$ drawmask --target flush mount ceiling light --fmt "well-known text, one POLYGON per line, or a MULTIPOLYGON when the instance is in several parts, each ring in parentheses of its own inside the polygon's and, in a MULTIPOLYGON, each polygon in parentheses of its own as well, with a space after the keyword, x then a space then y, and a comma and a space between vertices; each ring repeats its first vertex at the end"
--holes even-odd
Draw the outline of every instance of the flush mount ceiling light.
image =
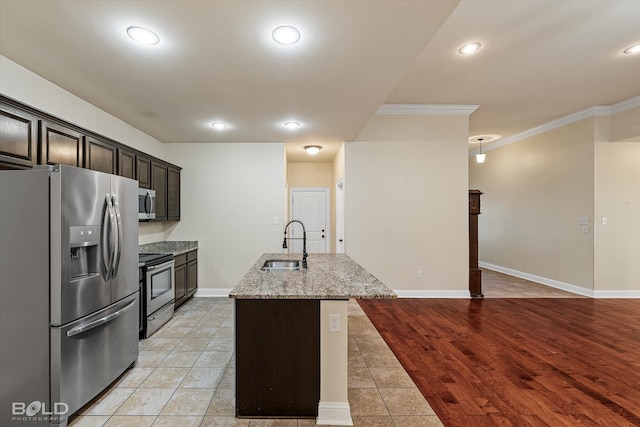
POLYGON ((272 37, 277 43, 285 45, 290 45, 294 44, 300 40, 300 34, 299 30, 294 27, 290 26, 281 26, 274 29, 272 33, 272 37))
POLYGON ((479 50, 481 46, 482 45, 478 42, 474 42, 466 44, 459 48, 458 52, 462 55, 468 55, 473 53, 479 50))
POLYGON ((299 122, 292 121, 288 121, 290 122, 286 122, 282 125, 288 129, 295 129, 301 126, 299 122))
POLYGON ((314 155, 318 154, 320 150, 323 147, 316 145, 309 145, 304 147, 305 150, 308 154, 313 156, 314 155))
POLYGON ((212 127, 218 130, 221 130, 227 128, 227 124, 222 122, 214 122, 210 124, 212 127))
POLYGON ((622 52, 625 54, 633 54, 640 53, 640 43, 634 45, 629 47, 622 52))
POLYGON ((131 39, 142 44, 149 45, 154 45, 159 43, 159 39, 158 35, 151 31, 145 28, 136 26, 132 26, 127 29, 127 33, 131 39))

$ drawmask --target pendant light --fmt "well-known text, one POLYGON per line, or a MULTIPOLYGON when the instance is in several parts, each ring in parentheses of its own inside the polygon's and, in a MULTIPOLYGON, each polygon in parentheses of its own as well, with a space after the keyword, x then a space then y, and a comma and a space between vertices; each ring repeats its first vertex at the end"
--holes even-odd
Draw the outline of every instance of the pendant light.
POLYGON ((486 155, 487 154, 482 153, 482 142, 484 138, 478 138, 478 140, 480 144, 480 150, 478 154, 476 154, 476 159, 477 163, 482 163, 485 161, 486 155))

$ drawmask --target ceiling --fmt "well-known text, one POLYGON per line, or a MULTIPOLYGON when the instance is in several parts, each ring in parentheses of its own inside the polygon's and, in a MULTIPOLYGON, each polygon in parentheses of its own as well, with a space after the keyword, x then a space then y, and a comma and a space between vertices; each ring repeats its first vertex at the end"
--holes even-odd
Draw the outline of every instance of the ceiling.
POLYGON ((0 0, 0 54, 163 142, 286 142, 288 156, 291 161, 308 161, 301 147, 315 143, 325 147, 315 159, 329 161, 342 141, 354 140, 381 104, 457 104, 481 106, 470 117, 470 136, 491 134, 507 137, 591 106, 613 104, 640 94, 640 54, 626 56, 621 50, 640 42, 640 1, 401 1, 212 1, 138 1, 0 0), (147 27, 158 34, 161 42, 154 46, 138 45, 126 36, 126 28, 135 25, 147 27), (291 24, 301 31, 300 43, 290 46, 279 45, 270 38, 273 28, 291 24), (480 51, 466 57, 457 53, 459 47, 470 40, 482 43, 480 51), (302 123, 298 129, 288 130, 281 125, 290 119, 302 123), (220 132, 209 125, 220 120, 229 126, 220 132))

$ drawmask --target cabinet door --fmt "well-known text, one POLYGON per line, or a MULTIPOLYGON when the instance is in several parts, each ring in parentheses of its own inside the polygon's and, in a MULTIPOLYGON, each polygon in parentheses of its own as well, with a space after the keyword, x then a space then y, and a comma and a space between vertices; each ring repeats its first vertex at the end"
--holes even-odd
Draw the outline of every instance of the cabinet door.
POLYGON ((85 137, 86 142, 85 147, 86 158, 84 164, 85 168, 111 174, 116 174, 116 147, 108 142, 99 140, 91 137, 85 137))
POLYGON ((135 157, 136 157, 134 152, 122 148, 118 148, 118 153, 117 174, 121 176, 133 179, 137 179, 135 171, 136 162, 135 157))
POLYGON ((151 159, 148 157, 140 155, 136 155, 136 177, 139 182, 139 187, 144 188, 151 189, 151 159))
POLYGON ((20 166, 31 166, 37 163, 37 118, 30 114, 8 105, 4 103, 0 103, 0 169, 2 163, 8 163, 20 166))
POLYGON ((78 132, 68 128, 44 120, 40 122, 40 130, 41 140, 39 162, 41 164, 62 164, 79 167, 83 167, 83 135, 78 132))
POLYGON ((180 221, 180 169, 169 166, 168 168, 167 207, 168 220, 173 221, 180 221))
POLYGON ((187 292, 188 296, 192 296, 197 291, 198 283, 197 273, 198 271, 198 263, 197 259, 192 261, 187 264, 187 292))
POLYGON ((235 299, 236 356, 236 415, 242 417, 258 418, 279 417, 304 418, 317 416, 320 397, 320 300, 258 299, 253 300, 235 299))
POLYGON ((151 188, 155 190, 156 200, 156 220, 167 220, 167 177, 168 169, 166 164, 154 161, 151 161, 151 188))
POLYGON ((176 307, 182 304, 186 300, 187 296, 187 264, 183 264, 175 267, 175 278, 174 282, 175 290, 175 303, 176 307))

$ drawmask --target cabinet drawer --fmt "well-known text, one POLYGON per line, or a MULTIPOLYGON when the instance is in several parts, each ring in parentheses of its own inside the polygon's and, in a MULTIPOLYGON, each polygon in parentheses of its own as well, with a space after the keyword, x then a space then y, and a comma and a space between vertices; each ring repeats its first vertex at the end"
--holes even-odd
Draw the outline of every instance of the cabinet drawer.
POLYGON ((180 265, 186 264, 187 260, 187 254, 182 254, 175 256, 175 265, 176 267, 180 265))
POLYGON ((187 262, 190 262, 197 259, 197 250, 194 250, 187 253, 186 252, 187 262))

